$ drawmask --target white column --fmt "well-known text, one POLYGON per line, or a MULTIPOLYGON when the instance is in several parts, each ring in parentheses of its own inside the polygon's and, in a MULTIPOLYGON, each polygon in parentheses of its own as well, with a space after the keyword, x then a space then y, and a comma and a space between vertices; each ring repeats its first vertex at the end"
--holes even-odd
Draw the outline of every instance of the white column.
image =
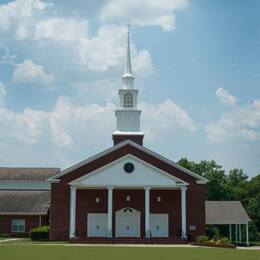
POLYGON ((241 244, 241 224, 239 224, 239 241, 241 244))
POLYGON ((145 236, 146 238, 150 238, 151 234, 150 227, 150 187, 145 187, 145 236))
POLYGON ((114 187, 110 186, 108 188, 108 224, 107 237, 110 238, 114 235, 112 233, 113 213, 113 188, 114 187))
POLYGON ((249 237, 248 224, 246 224, 246 241, 248 247, 249 245, 249 237))
POLYGON ((182 186, 181 189, 181 203, 182 219, 182 233, 181 237, 184 239, 188 238, 187 237, 186 232, 186 192, 187 188, 186 186, 182 186))
POLYGON ((75 238, 76 236, 76 204, 76 187, 72 186, 70 188, 70 234, 70 238, 75 238))
POLYGON ((229 224, 229 239, 231 243, 232 241, 232 224, 229 224))

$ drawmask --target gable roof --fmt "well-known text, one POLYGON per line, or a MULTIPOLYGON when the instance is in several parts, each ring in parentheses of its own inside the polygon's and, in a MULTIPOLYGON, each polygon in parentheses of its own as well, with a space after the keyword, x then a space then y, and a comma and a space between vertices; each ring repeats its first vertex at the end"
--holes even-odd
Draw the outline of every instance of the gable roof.
POLYGON ((95 170, 88 174, 76 179, 69 183, 71 185, 88 185, 86 186, 118 185, 122 187, 127 183, 126 187, 129 185, 137 187, 145 185, 161 187, 169 186, 169 182, 177 186, 189 185, 190 184, 146 162, 131 154, 128 154, 103 166, 95 170), (129 161, 135 164, 135 167, 139 174, 122 174, 123 169, 122 165, 129 161), (149 174, 147 175, 147 169, 149 166, 149 174), (101 176, 104 174, 104 168, 105 170, 105 176, 101 176), (104 185, 104 181, 106 182, 104 185))
POLYGON ((60 168, 26 168, 0 167, 0 180, 3 181, 45 181, 46 179, 51 177, 55 175, 60 172, 60 168))
POLYGON ((248 215, 240 201, 206 201, 205 204, 206 224, 238 224, 247 223, 251 220, 248 215))
POLYGON ((127 141, 122 142, 103 151, 83 161, 68 168, 53 176, 48 179, 48 181, 53 182, 58 182, 60 177, 61 177, 85 165, 98 159, 99 158, 119 149, 127 145, 130 145, 141 151, 150 155, 164 162, 169 165, 170 165, 179 170, 195 178, 196 178, 198 184, 204 184, 209 181, 205 178, 201 176, 178 165, 172 161, 152 151, 145 147, 133 142, 129 140, 125 140, 127 141))
POLYGON ((11 191, 0 191, 0 215, 15 215, 13 214, 20 215, 46 215, 49 209, 50 205, 50 191, 11 191))

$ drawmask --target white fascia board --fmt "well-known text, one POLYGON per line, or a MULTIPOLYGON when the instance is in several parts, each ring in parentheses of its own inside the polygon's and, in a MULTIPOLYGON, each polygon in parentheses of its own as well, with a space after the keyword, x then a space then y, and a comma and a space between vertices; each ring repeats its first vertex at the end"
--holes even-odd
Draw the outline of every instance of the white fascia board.
POLYGON ((33 216, 43 216, 47 215, 47 213, 39 212, 0 212, 0 215, 4 216, 11 215, 19 215, 26 216, 24 215, 33 216))
POLYGON ((115 131, 114 133, 113 131, 113 135, 138 135, 143 136, 144 134, 144 132, 133 132, 119 131, 115 131))
POLYGON ((124 146, 128 144, 132 145, 138 149, 143 151, 174 167, 198 179, 198 181, 204 181, 206 184, 209 180, 197 174, 190 171, 185 168, 178 165, 172 161, 148 149, 143 146, 137 144, 132 141, 128 140, 125 141, 120 143, 107 149, 102 152, 95 155, 83 161, 64 170, 48 179, 47 180, 51 182, 56 179, 68 173, 97 159, 124 146))
MULTIPOLYGON (((69 185, 73 186, 77 186, 82 179, 89 178, 93 175, 105 169, 106 168, 115 164, 121 160, 123 160, 128 157, 132 158, 156 170, 174 180, 174 181, 181 182, 179 185, 177 183, 176 186, 187 186, 190 184, 172 175, 167 172, 163 171, 160 169, 150 164, 131 154, 128 154, 103 166, 93 171, 88 173, 89 174, 84 175, 77 179, 69 183, 69 185)), ((142 186, 135 186, 138 187, 144 187, 142 186)), ((124 186, 127 187, 127 186, 128 185, 124 186)), ((158 187, 160 187, 159 184, 158 187)), ((163 187, 162 185, 161 187, 163 187)))
POLYGON ((206 225, 219 225, 234 224, 247 224, 252 220, 247 221, 243 221, 245 220, 241 221, 237 220, 237 221, 230 220, 227 220, 223 221, 206 221, 206 225))

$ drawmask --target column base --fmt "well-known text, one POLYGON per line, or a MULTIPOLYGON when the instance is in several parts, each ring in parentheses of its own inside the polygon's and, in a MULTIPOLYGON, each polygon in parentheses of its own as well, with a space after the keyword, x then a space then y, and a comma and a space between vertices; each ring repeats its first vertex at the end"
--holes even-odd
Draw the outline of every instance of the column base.
POLYGON ((69 237, 71 239, 76 239, 76 236, 74 234, 70 234, 69 237))
POLYGON ((151 231, 150 230, 146 230, 145 234, 145 238, 151 238, 151 231))
POLYGON ((108 230, 107 233, 107 238, 112 238, 113 237, 112 230, 108 230))

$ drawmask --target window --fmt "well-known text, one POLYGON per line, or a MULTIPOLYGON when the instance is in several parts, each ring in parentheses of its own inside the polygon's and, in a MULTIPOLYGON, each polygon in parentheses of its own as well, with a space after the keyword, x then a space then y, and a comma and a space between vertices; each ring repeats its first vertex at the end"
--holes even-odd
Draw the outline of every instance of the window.
POLYGON ((100 203, 100 198, 98 197, 96 197, 96 203, 100 203))
POLYGON ((124 96, 124 107, 127 108, 132 108, 133 106, 133 95, 130 93, 126 93, 124 96))
POLYGON ((161 202, 161 197, 159 196, 157 196, 157 202, 161 202))
POLYGON ((131 199, 131 198, 128 194, 126 197, 126 201, 130 201, 131 199))
POLYGON ((12 219, 12 222, 11 231, 17 233, 24 233, 25 231, 25 220, 23 219, 12 219))

